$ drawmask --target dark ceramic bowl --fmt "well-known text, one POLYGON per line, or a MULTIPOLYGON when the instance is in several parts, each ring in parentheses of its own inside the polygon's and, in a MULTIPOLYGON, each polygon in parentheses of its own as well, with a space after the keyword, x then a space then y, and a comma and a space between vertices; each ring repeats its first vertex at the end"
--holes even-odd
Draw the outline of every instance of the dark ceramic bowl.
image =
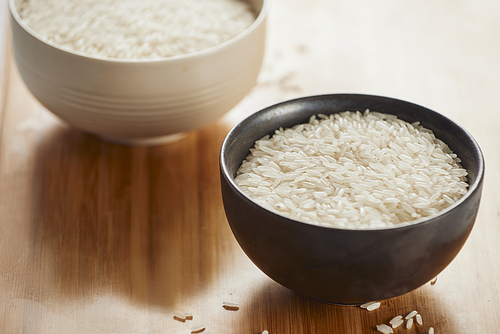
POLYGON ((378 96, 340 94, 308 97, 280 103, 257 112, 233 128, 223 142, 220 157, 222 195, 227 218, 235 237, 246 254, 265 274, 282 285, 298 293, 323 301, 342 304, 354 304, 391 298, 412 291, 434 278, 451 262, 461 249, 473 227, 480 201, 484 172, 484 162, 480 148, 471 135, 462 127, 440 114, 421 106, 404 101, 378 96), (463 167, 468 171, 469 190, 460 200, 431 218, 419 220, 408 225, 374 230, 351 230, 318 226, 300 222, 273 213, 256 204, 238 189, 234 181, 236 171, 249 152, 255 141, 281 127, 285 128, 308 121, 311 115, 320 113, 329 114, 344 111, 364 111, 365 109, 393 114, 408 122, 420 121, 423 126, 429 128, 461 158, 463 167))

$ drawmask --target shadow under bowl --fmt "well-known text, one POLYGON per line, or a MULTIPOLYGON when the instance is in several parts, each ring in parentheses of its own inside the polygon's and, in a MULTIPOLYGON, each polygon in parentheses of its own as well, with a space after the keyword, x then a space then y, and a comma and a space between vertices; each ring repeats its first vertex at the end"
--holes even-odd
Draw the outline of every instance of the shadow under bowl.
POLYGON ((455 258, 468 237, 474 224, 480 202, 484 173, 484 161, 480 148, 472 136, 463 128, 445 116, 424 107, 400 100, 377 96, 350 94, 334 94, 301 98, 277 104, 260 111, 245 119, 231 130, 223 142, 220 154, 220 167, 223 202, 228 222, 236 239, 247 256, 268 276, 282 285, 298 293, 326 302, 342 304, 355 304, 391 298, 412 291, 434 278, 455 258), (237 171, 256 141, 266 135, 272 135, 278 127, 288 128, 300 123, 307 123, 310 116, 322 113, 327 115, 344 111, 363 111, 367 109, 395 115, 408 122, 420 121, 423 126, 430 129, 454 151, 462 161, 462 165, 468 172, 469 191, 457 202, 434 216, 405 225, 390 228, 366 230, 352 230, 306 224, 274 213, 256 204, 238 188, 234 180, 237 171))

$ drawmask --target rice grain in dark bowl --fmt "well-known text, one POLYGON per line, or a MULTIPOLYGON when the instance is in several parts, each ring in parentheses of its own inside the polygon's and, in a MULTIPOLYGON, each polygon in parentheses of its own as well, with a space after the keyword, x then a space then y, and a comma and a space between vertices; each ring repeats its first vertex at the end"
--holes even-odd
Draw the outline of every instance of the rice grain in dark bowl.
POLYGON ((268 276, 282 285, 298 293, 323 301, 344 304, 354 304, 391 298, 416 289, 438 275, 457 255, 470 233, 475 221, 480 201, 484 171, 484 162, 480 148, 472 136, 463 128, 443 115, 419 105, 386 97, 351 94, 336 94, 307 97, 280 103, 255 113, 233 128, 226 137, 221 148, 220 161, 222 195, 227 218, 235 238, 249 258, 268 276), (460 199, 432 216, 388 227, 361 229, 351 229, 305 223, 276 213, 257 204, 239 188, 234 179, 238 170, 257 140, 267 135, 272 135, 279 128, 289 128, 299 124, 308 122, 311 116, 321 114, 329 115, 349 111, 363 111, 368 110, 391 114, 409 123, 418 122, 446 144, 461 160, 460 164, 467 172, 468 190, 460 199))

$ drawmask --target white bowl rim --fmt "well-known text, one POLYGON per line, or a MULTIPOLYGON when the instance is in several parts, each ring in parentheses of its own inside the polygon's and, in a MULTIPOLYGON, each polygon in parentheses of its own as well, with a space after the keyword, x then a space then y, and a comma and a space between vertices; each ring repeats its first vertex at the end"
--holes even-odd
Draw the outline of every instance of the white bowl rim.
POLYGON ((187 54, 168 57, 145 59, 137 59, 115 58, 93 55, 71 49, 50 41, 40 35, 34 30, 28 26, 20 16, 15 5, 15 0, 9 0, 9 9, 11 16, 16 22, 21 27, 34 38, 49 46, 61 51, 84 58, 97 60, 98 61, 122 63, 155 63, 181 61, 188 59, 202 57, 210 54, 215 53, 244 38, 258 28, 266 18, 270 8, 270 0, 263 0, 262 8, 253 23, 241 33, 230 39, 224 42, 209 48, 187 54))

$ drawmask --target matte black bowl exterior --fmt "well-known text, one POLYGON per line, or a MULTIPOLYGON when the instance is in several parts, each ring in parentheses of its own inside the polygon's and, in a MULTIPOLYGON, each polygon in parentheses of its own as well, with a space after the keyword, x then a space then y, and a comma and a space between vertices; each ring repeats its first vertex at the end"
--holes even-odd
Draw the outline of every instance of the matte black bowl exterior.
POLYGON ((220 160, 222 195, 227 218, 235 237, 246 254, 264 273, 277 282, 298 293, 328 302, 350 304, 387 299, 412 291, 429 281, 442 271, 455 257, 465 242, 474 224, 480 201, 484 172, 484 162, 479 146, 467 131, 443 115, 418 105, 385 97, 346 94, 307 97, 285 102, 266 108, 244 120, 230 131, 222 145, 220 160), (393 114, 408 122, 420 121, 423 126, 433 130, 436 136, 448 144, 453 151, 462 159, 462 166, 468 170, 469 191, 463 198, 433 218, 418 221, 409 225, 377 230, 349 230, 317 226, 299 222, 273 213, 257 205, 239 190, 233 181, 236 172, 256 140, 280 127, 284 128, 307 122, 311 114, 329 114, 348 110, 353 111, 366 109, 393 114))

